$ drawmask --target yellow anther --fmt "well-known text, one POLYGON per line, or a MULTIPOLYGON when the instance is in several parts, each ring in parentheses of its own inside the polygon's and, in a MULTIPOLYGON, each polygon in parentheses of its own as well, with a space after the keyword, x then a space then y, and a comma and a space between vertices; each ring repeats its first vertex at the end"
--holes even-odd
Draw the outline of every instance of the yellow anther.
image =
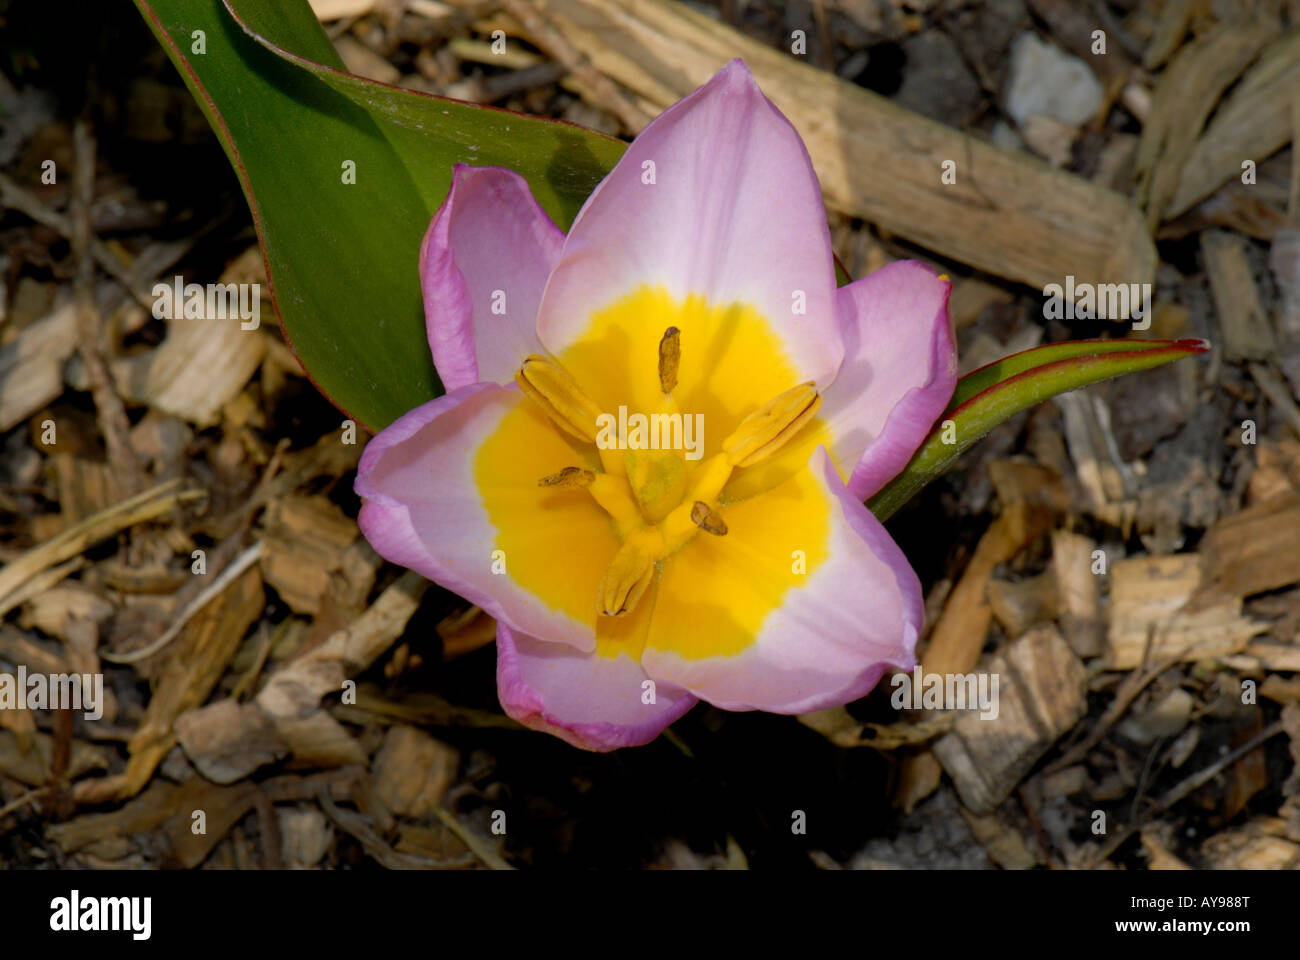
POLYGON ((596 421, 601 411, 581 390, 569 374, 552 360, 536 355, 529 355, 514 378, 526 394, 539 403, 554 423, 563 430, 581 441, 594 442, 597 435, 596 421))
POLYGON ((596 476, 593 471, 574 466, 564 467, 560 472, 541 478, 538 482, 538 486, 547 487, 579 488, 592 486, 596 476))
POLYGON ((695 501, 691 509, 690 518, 695 525, 706 532, 718 536, 724 536, 728 531, 727 526, 720 515, 706 503, 702 501, 695 501))
POLYGON ((659 344, 659 354, 658 369, 661 388, 662 392, 667 394, 673 391, 677 383, 680 358, 680 330, 676 327, 671 325, 664 333, 659 344))
POLYGON ((799 432, 815 415, 822 402, 813 382, 809 381, 780 394, 757 411, 745 418, 737 429, 723 441, 722 448, 731 464, 741 467, 750 466, 765 459, 777 451, 799 432))

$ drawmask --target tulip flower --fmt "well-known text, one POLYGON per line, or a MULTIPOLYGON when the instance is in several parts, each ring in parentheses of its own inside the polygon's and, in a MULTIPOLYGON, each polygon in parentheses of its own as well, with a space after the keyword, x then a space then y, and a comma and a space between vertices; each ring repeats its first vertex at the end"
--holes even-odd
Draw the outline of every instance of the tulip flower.
POLYGON ((359 466, 360 526, 376 551, 473 601, 497 619, 499 698, 510 717, 588 750, 606 750, 648 742, 700 699, 724 709, 794 714, 842 704, 867 694, 888 668, 911 669, 922 620, 921 584, 904 555, 863 502, 903 469, 954 393, 957 368, 946 281, 918 262, 897 262, 838 290, 818 180, 797 131, 760 91, 743 63, 735 61, 648 126, 585 203, 567 236, 541 211, 523 178, 505 169, 460 167, 419 251, 429 345, 447 394, 401 416, 369 442, 359 466))

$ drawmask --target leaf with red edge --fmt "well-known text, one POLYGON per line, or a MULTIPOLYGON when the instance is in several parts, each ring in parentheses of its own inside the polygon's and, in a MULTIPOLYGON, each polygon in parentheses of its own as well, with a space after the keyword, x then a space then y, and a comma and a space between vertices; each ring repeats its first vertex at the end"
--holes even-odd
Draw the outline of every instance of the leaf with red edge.
POLYGON ((947 411, 903 471, 867 502, 868 507, 883 521, 932 480, 944 473, 961 453, 1003 421, 1053 396, 1129 373, 1148 369, 1209 350, 1206 340, 1090 340, 1047 345, 1012 355, 968 374, 959 381, 947 411))

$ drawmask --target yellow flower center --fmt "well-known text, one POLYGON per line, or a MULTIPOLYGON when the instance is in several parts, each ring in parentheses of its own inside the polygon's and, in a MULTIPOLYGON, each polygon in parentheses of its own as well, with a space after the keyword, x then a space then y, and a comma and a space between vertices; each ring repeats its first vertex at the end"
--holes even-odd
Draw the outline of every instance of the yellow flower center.
MULTIPOLYGON (((515 377, 521 389, 562 433, 580 442, 597 444, 603 472, 572 466, 538 480, 540 487, 584 488, 613 521, 620 546, 608 566, 598 590, 597 609, 604 616, 621 617, 633 610, 654 578, 656 567, 701 532, 726 537, 728 529, 720 496, 735 468, 758 465, 783 447, 814 419, 822 399, 811 381, 782 392, 745 418, 723 442, 719 452, 695 465, 687 461, 684 449, 619 449, 600 441, 600 410, 561 366, 546 358, 534 355, 527 357, 515 377)), ((681 360, 680 331, 670 326, 658 343, 658 378, 662 394, 659 415, 679 415, 673 396, 681 360)))

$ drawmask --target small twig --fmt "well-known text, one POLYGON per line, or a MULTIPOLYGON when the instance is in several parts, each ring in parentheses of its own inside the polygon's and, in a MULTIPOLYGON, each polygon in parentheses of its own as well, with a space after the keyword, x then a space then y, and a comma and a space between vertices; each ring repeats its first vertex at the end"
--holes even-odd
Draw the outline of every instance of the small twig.
MULTIPOLYGON (((0 206, 19 211, 34 221, 54 230, 70 242, 76 233, 71 219, 50 209, 35 196, 4 174, 0 172, 0 206)), ((119 282, 142 308, 151 311, 154 299, 148 288, 144 287, 118 255, 96 238, 91 237, 89 243, 89 253, 103 270, 119 282)))
POLYGON ((486 77, 482 82, 483 92, 488 102, 495 102, 537 87, 546 86, 559 80, 569 70, 562 64, 555 61, 547 61, 503 74, 486 77))
MULTIPOLYGON (((1291 182, 1288 203, 1288 217, 1292 224, 1300 222, 1300 150, 1292 147, 1291 182)), ((1291 102, 1291 114, 1292 140, 1293 144, 1300 144, 1300 90, 1296 90, 1293 94, 1291 102)))
POLYGON ((91 208, 93 204, 96 146, 86 122, 78 121, 74 128, 76 164, 75 172, 73 249, 77 264, 75 291, 78 326, 78 349, 87 373, 100 429, 104 437, 108 460, 120 489, 129 496, 144 488, 147 476, 128 439, 130 423, 109 371, 103 339, 102 320, 94 292, 94 269, 91 251, 91 208))
POLYGON ((1151 821, 1154 816, 1177 803, 1212 779, 1224 769, 1259 747, 1268 740, 1284 730, 1284 723, 1279 719, 1248 741, 1196 773, 1186 778, 1157 801, 1142 819, 1123 830, 1110 840, 1092 859, 1093 866, 1104 862, 1126 841, 1151 821))
POLYGON ((1105 3, 1100 0, 1092 0, 1091 8, 1109 35, 1115 38, 1124 52, 1138 62, 1142 60, 1145 50, 1143 43, 1131 34, 1126 28, 1122 20, 1113 13, 1105 3))
POLYGON ((259 823, 261 860, 260 868, 264 870, 279 870, 284 868, 281 853, 282 843, 278 819, 274 806, 268 794, 259 787, 254 794, 253 803, 259 823))
POLYGON ((23 586, 0 599, 0 618, 12 609, 53 587, 72 573, 77 571, 86 565, 85 557, 74 557, 68 561, 29 579, 23 586))
POLYGON ((287 632, 292 623, 292 618, 286 618, 273 632, 266 629, 265 624, 261 630, 262 640, 254 662, 238 681, 230 694, 230 699, 239 701, 245 693, 253 689, 273 647, 287 632))
POLYGON ((138 662, 155 654, 167 646, 199 611, 221 593, 254 563, 261 555, 263 541, 259 540, 241 554, 217 576, 215 580, 187 605, 173 624, 156 640, 145 647, 122 654, 100 652, 101 659, 114 663, 127 664, 138 662))
POLYGON ((74 718, 70 709, 63 708, 52 711, 53 732, 50 767, 50 786, 52 791, 53 811, 56 818, 63 819, 71 814, 73 807, 72 798, 68 791, 67 776, 71 760, 72 743, 74 732, 74 718))
POLYGON ((1054 868, 1051 855, 1051 849, 1047 835, 1042 826, 1032 803, 1031 803, 1024 784, 1017 787, 1017 795, 1038 841, 1046 866, 1050 869, 1054 868))
POLYGON ((1152 770, 1159 752, 1166 742, 1166 737, 1157 739, 1150 750, 1144 763, 1130 809, 1130 819, 1136 821, 1138 817, 1141 803, 1146 794, 1147 786, 1152 776, 1152 770))
POLYGON ((31 790, 19 796, 9 803, 0 808, 0 820, 29 803, 33 802, 52 789, 50 786, 42 786, 31 790))
POLYGON ((661 734, 664 738, 675 747, 688 759, 695 759, 694 753, 684 741, 673 731, 671 727, 666 727, 661 734))
POLYGON ((47 569, 81 554, 89 546, 134 524, 151 520, 169 511, 179 504, 207 496, 203 490, 172 492, 181 481, 177 478, 160 484, 136 496, 120 502, 105 509, 31 549, 0 569, 0 604, 30 579, 47 569))
POLYGON ((239 526, 241 530, 250 523, 253 515, 258 509, 277 496, 287 492, 271 484, 281 470, 286 452, 290 444, 289 438, 285 437, 278 442, 256 487, 238 514, 239 526))
POLYGON ((440 807, 435 807, 433 812, 483 863, 496 870, 514 870, 493 848, 490 844, 464 826, 449 813, 440 807))
POLYGON ((440 860, 397 852, 376 833, 361 815, 340 809, 333 801, 324 787, 317 792, 317 801, 328 818, 340 829, 357 839, 369 855, 387 869, 446 869, 464 866, 473 861, 473 854, 446 860, 440 860))
POLYGON ((351 30, 352 26, 361 18, 356 15, 350 15, 339 20, 326 28, 326 33, 331 41, 335 41, 344 34, 351 30))
POLYGON ((1247 365, 1253 379, 1270 402, 1283 416, 1293 431, 1300 437, 1300 408, 1291 395, 1289 390, 1267 364, 1252 362, 1247 365))

